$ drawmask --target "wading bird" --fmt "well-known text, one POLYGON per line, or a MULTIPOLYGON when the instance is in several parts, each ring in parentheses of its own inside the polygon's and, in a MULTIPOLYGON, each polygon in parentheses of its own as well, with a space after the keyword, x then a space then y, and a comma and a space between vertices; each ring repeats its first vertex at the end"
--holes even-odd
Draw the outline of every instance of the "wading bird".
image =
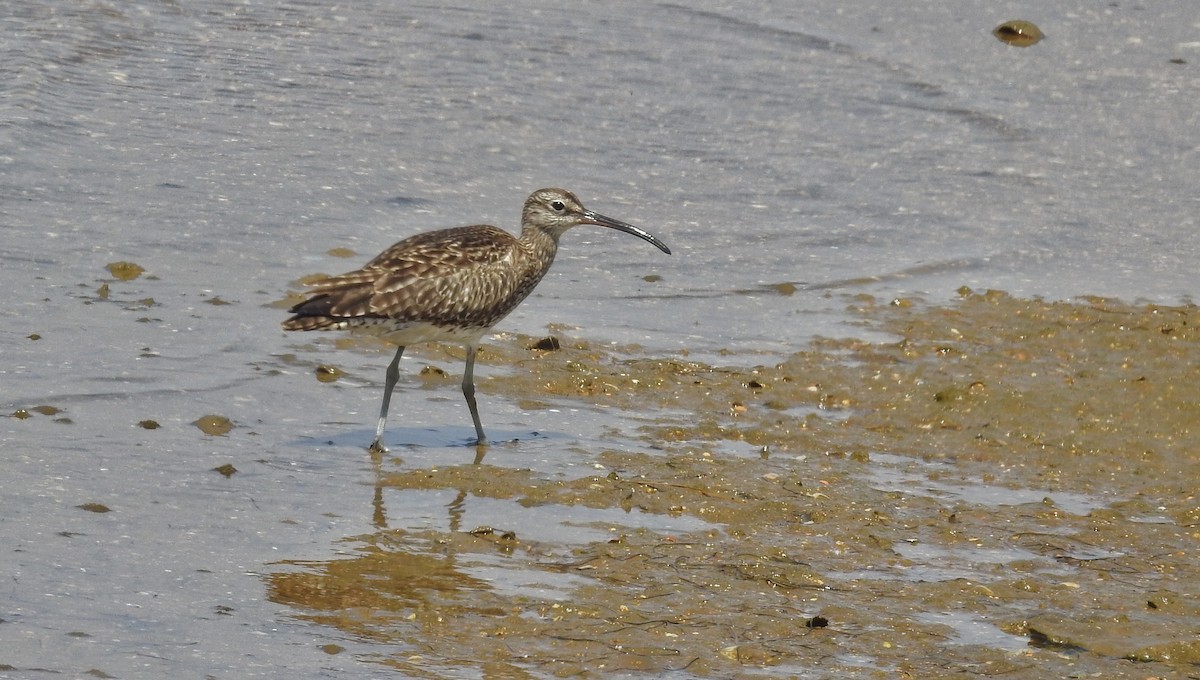
POLYGON ((487 445, 474 394, 473 369, 481 337, 530 295, 552 264, 563 232, 580 225, 602 226, 632 234, 670 255, 669 247, 643 229, 585 209, 572 192, 550 187, 533 192, 524 204, 520 237, 488 224, 430 231, 401 240, 357 270, 314 282, 309 298, 290 309, 293 316, 282 323, 285 330, 345 330, 379 336, 399 346, 386 372, 385 389, 374 440, 369 448, 373 451, 385 451, 382 442, 391 396, 399 376, 399 363, 407 345, 435 341, 462 343, 467 350, 462 389, 476 432, 478 445, 487 445))

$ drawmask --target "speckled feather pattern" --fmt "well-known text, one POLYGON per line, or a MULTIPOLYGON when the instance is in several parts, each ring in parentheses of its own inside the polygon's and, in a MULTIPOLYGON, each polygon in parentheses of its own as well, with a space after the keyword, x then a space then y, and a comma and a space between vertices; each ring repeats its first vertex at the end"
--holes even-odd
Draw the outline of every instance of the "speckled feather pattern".
POLYGON ((399 376, 399 363, 407 345, 432 341, 460 342, 468 347, 462 387, 480 446, 487 443, 474 395, 473 371, 480 338, 524 300, 547 272, 556 254, 559 237, 572 227, 585 224, 601 226, 636 235, 670 255, 669 247, 642 229, 584 209, 574 195, 562 189, 547 188, 536 191, 526 200, 522 214, 522 230, 519 238, 487 224, 421 233, 400 241, 357 270, 318 281, 313 285, 311 297, 290 310, 295 315, 283 322, 284 330, 351 330, 383 337, 399 345, 385 375, 384 395, 371 451, 385 451, 382 442, 391 396, 399 376))
POLYGON ((314 283, 310 298, 289 310, 295 315, 283 322, 284 330, 352 330, 382 336, 402 346, 429 341, 453 341, 472 345, 525 299, 549 269, 555 257, 560 236, 570 228, 583 224, 599 225, 634 234, 670 254, 664 243, 637 227, 586 210, 571 192, 548 187, 534 192, 526 201, 522 213, 522 230, 519 238, 491 225, 479 225, 426 232, 399 241, 359 269, 314 283))
POLYGON ((523 233, 521 240, 505 231, 487 224, 421 233, 398 242, 358 270, 322 280, 313 285, 310 299, 291 308, 294 316, 283 323, 286 330, 350 330, 379 335, 404 345, 431 340, 469 341, 476 339, 515 309, 533 290, 553 261, 557 246, 555 238, 542 232, 523 233))

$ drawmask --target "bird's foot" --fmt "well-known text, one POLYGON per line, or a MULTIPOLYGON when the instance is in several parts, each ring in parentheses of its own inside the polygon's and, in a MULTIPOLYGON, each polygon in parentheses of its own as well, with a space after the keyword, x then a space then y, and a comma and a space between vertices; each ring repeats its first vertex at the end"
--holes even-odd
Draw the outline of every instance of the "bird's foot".
POLYGON ((489 449, 488 441, 484 438, 482 438, 475 443, 475 457, 473 463, 475 465, 480 465, 482 462, 489 449))

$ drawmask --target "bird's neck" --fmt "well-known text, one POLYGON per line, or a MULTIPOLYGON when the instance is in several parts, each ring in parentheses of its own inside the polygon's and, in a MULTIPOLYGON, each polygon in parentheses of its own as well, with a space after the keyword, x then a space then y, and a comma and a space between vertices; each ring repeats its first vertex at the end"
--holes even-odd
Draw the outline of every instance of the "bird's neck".
POLYGON ((524 228, 520 234, 519 241, 523 253, 526 258, 526 267, 528 271, 539 279, 546 273, 553 262, 557 251, 558 243, 557 237, 535 228, 524 228))

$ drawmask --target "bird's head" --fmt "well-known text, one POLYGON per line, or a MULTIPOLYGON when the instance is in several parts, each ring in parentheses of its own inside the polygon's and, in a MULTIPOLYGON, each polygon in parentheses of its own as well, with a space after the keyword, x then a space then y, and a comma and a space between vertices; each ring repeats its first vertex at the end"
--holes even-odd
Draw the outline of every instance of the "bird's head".
POLYGON ((556 240, 568 229, 581 225, 593 225, 606 227, 634 235, 654 245, 666 254, 670 254, 670 249, 654 236, 639 228, 624 222, 585 209, 575 195, 565 189, 547 188, 533 192, 524 205, 522 221, 524 228, 536 228, 546 233, 556 240))

